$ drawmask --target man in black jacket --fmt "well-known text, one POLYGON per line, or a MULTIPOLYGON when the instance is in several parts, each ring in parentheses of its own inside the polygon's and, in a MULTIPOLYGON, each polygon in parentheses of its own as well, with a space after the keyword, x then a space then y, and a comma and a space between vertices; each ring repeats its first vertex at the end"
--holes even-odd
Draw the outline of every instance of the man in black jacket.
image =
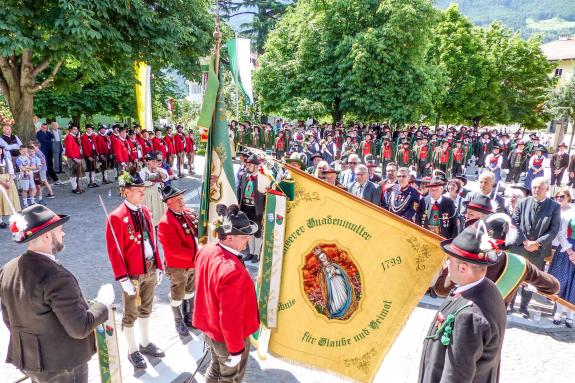
POLYGON ((11 230, 15 241, 19 243, 28 243, 28 249, 24 254, 9 261, 0 271, 0 297, 3 320, 10 331, 10 338, 6 362, 14 365, 25 373, 33 382, 88 383, 88 362, 96 351, 94 329, 108 318, 108 307, 114 302, 114 292, 110 284, 101 287, 95 302, 92 306, 88 305, 74 276, 56 260, 55 255, 64 249, 62 225, 69 220, 69 216, 59 215, 41 205, 32 205, 11 218, 11 230))
POLYGON ((37 131, 36 136, 37 140, 40 144, 40 150, 44 155, 46 159, 47 171, 47 175, 55 182, 59 183, 59 179, 54 170, 53 161, 53 150, 54 134, 48 129, 48 125, 46 123, 42 123, 41 128, 37 131))
MULTIPOLYGON (((561 223, 561 213, 560 205, 546 197, 549 187, 549 181, 543 177, 538 177, 532 181, 532 196, 522 199, 518 204, 512 216, 513 224, 519 229, 519 237, 515 247, 510 248, 512 252, 523 256, 541 270, 543 270, 545 263, 545 258, 551 255, 552 242, 557 235, 559 231, 561 223)), ((523 289, 521 293, 521 298, 520 311, 525 318, 530 317, 527 308, 532 296, 532 292, 523 289)))
POLYGON ((258 190, 258 174, 259 160, 256 155, 251 155, 245 162, 245 173, 243 173, 239 182, 237 194, 240 210, 246 214, 249 219, 258 225, 258 229, 249 244, 249 254, 243 259, 246 261, 251 260, 253 264, 259 262, 259 256, 262 240, 262 221, 265 205, 265 195, 258 190))
POLYGON ((442 248, 449 256, 449 277, 457 286, 443 303, 435 317, 425 339, 422 353, 418 383, 458 383, 462 382, 493 383, 498 382, 502 347, 506 325, 506 308, 500 292, 494 283, 485 277, 488 265, 497 263, 497 249, 485 247, 490 244, 481 240, 486 236, 491 237, 484 229, 485 225, 472 225, 466 229, 453 240, 446 240, 441 243, 442 248))

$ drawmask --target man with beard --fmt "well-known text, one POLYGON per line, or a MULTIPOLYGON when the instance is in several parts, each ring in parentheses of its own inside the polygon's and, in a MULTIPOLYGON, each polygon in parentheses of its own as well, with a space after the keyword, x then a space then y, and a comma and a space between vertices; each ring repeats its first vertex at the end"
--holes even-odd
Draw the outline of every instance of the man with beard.
POLYGON ((432 178, 428 186, 429 190, 429 194, 420 201, 415 219, 415 223, 445 238, 454 238, 457 234, 457 221, 455 205, 451 199, 443 195, 445 183, 444 179, 436 176, 432 178))
POLYGON ((10 228, 15 242, 28 244, 27 250, 24 254, 9 261, 0 271, 0 298, 3 319, 10 332, 9 346, 6 361, 14 365, 25 373, 33 382, 42 383, 54 382, 71 383, 88 383, 88 362, 96 352, 94 329, 108 318, 108 307, 114 302, 114 292, 110 283, 101 287, 93 304, 89 306, 83 296, 75 276, 57 261, 56 254, 64 249, 64 232, 61 226, 70 219, 67 215, 58 215, 43 205, 33 205, 10 218, 10 228))

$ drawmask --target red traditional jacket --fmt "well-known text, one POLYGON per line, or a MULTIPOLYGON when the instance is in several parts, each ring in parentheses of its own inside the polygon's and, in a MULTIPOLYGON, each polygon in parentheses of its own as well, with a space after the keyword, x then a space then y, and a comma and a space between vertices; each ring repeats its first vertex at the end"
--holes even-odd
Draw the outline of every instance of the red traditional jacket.
POLYGON ((192 324, 206 335, 217 342, 225 343, 227 351, 235 356, 243 350, 245 339, 257 330, 259 326, 259 317, 254 285, 247 270, 238 257, 226 250, 218 244, 208 244, 199 251, 195 261, 196 283, 195 303, 192 324))
POLYGON ((141 147, 140 145, 136 139, 134 140, 128 139, 127 142, 128 142, 129 152, 129 158, 131 162, 135 161, 139 159, 139 155, 138 150, 140 149, 141 151, 141 147))
POLYGON ((153 142, 149 139, 142 139, 141 145, 142 149, 142 156, 145 157, 147 153, 153 150, 153 142))
POLYGON ((118 164, 122 163, 126 163, 130 161, 129 152, 130 154, 130 148, 128 140, 123 140, 120 138, 118 138, 113 141, 112 147, 113 145, 113 152, 115 156, 116 162, 118 164))
POLYGON ((159 240, 163 247, 165 263, 167 267, 176 268, 194 268, 194 261, 197 251, 197 245, 195 237, 197 237, 196 221, 197 217, 193 211, 186 208, 182 215, 177 215, 169 210, 163 215, 158 225, 158 234, 159 240))
MULTIPOLYGON (((127 276, 134 277, 146 273, 144 258, 144 249, 142 233, 135 231, 136 226, 133 221, 129 209, 124 202, 120 204, 108 217, 106 228, 106 243, 109 257, 116 281, 127 276), (114 238, 115 233, 118 243, 114 238)), ((154 230, 150 212, 145 206, 141 206, 147 223, 151 244, 154 251, 155 263, 157 269, 162 269, 161 261, 155 241, 154 230)))
POLYGON ((194 140, 189 134, 185 136, 186 141, 185 150, 186 153, 195 153, 196 149, 196 145, 194 140))
POLYGON ((65 156, 69 159, 82 159, 82 155, 80 145, 80 141, 78 137, 68 133, 65 138, 64 141, 65 156))
POLYGON ((153 150, 155 151, 159 151, 163 154, 163 159, 166 159, 168 152, 168 148, 164 140, 157 137, 153 137, 152 140, 153 146, 153 150))
POLYGON ((97 134, 93 134, 89 135, 85 133, 81 135, 81 143, 83 155, 86 157, 94 157, 97 153, 95 139, 97 134))
POLYGON ((461 148, 454 148, 453 151, 453 160, 458 163, 462 163, 463 161, 463 149, 461 148))
POLYGON ((186 138, 183 134, 179 133, 178 133, 174 136, 173 140, 175 153, 181 153, 185 151, 185 146, 186 138))
POLYGON ((110 137, 106 135, 99 134, 95 136, 96 151, 98 155, 108 155, 112 153, 112 146, 110 137))
POLYGON ((174 155, 175 153, 175 151, 173 137, 171 136, 166 135, 163 139, 166 145, 167 151, 167 155, 174 155))

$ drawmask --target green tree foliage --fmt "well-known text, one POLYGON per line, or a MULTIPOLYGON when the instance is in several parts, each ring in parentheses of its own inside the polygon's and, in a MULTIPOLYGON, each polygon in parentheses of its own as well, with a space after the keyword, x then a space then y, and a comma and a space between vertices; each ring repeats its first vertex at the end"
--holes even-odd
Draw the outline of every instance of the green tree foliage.
POLYGON ((458 7, 454 5, 442 12, 440 21, 435 26, 433 36, 433 43, 428 53, 428 60, 438 68, 436 79, 437 93, 433 100, 436 125, 441 121, 456 123, 464 120, 473 121, 474 125, 478 125, 482 118, 487 115, 498 98, 499 87, 495 75, 495 68, 488 59, 486 49, 483 43, 482 36, 469 20, 459 12, 458 7))
POLYGON ((557 119, 564 119, 568 122, 575 124, 575 77, 571 81, 564 85, 558 90, 553 92, 552 96, 546 106, 546 110, 557 119))
POLYGON ((240 25, 241 35, 250 38, 253 42, 256 50, 259 54, 263 53, 265 41, 269 33, 275 26, 277 22, 285 12, 290 2, 278 0, 221 0, 220 5, 225 19, 230 20, 236 16, 247 15, 251 15, 251 21, 244 23, 240 25))
POLYGON ((481 29, 482 38, 488 51, 488 57, 495 69, 495 78, 499 86, 498 99, 486 119, 500 124, 519 123, 528 128, 535 129, 544 127, 546 118, 543 107, 554 84, 549 75, 553 66, 546 59, 540 50, 541 40, 540 36, 531 37, 527 40, 522 39, 519 34, 505 28, 500 23, 494 23, 489 28, 481 29))
POLYGON ((119 1, 115 0, 38 1, 4 0, 0 9, 0 89, 6 97, 20 134, 26 139, 35 133, 32 121, 34 95, 51 85, 63 64, 68 60, 77 61, 85 68, 84 73, 96 75, 105 73, 107 68, 119 60, 129 63, 139 59, 152 64, 154 68, 173 67, 188 75, 198 70, 197 57, 206 54, 212 42, 213 19, 208 12, 210 5, 209 0, 156 0, 152 2, 144 0, 119 1))
POLYGON ((551 67, 540 50, 541 39, 537 36, 525 41, 517 34, 497 23, 487 28, 476 27, 461 13, 455 4, 441 13, 441 21, 437 23, 434 29, 433 43, 428 53, 429 61, 437 67, 436 85, 438 90, 434 100, 434 113, 436 125, 441 121, 451 123, 471 123, 477 127, 480 123, 520 123, 529 128, 538 128, 544 125, 543 106, 552 84, 548 77, 551 67))
POLYGON ((435 12, 428 0, 336 0, 328 2, 317 0, 309 0, 290 7, 266 42, 265 52, 260 58, 260 67, 255 73, 255 83, 263 113, 292 114, 301 105, 328 110, 336 121, 341 120, 345 112, 352 112, 362 119, 387 119, 396 124, 417 120, 430 110, 433 85, 430 75, 433 71, 424 60, 430 37, 430 25, 434 23, 435 12))

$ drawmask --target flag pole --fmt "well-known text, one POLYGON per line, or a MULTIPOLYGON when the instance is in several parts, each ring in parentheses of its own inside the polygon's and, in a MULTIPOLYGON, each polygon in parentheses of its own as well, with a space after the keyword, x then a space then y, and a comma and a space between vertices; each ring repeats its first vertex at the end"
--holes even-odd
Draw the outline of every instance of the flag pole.
MULTIPOLYGON (((208 136, 206 146, 205 163, 202 188, 202 197, 200 203, 200 216, 208 219, 200 220, 202 227, 198 227, 200 244, 207 244, 208 227, 211 181, 211 168, 213 133, 216 122, 216 111, 215 108, 212 115, 211 126, 208 132, 208 136)), ((220 13, 219 0, 216 0, 216 21, 213 36, 215 40, 215 44, 213 49, 214 59, 214 71, 216 76, 219 80, 220 48, 221 43, 220 20, 220 13)), ((219 96, 219 85, 216 97, 216 103, 219 96)))

